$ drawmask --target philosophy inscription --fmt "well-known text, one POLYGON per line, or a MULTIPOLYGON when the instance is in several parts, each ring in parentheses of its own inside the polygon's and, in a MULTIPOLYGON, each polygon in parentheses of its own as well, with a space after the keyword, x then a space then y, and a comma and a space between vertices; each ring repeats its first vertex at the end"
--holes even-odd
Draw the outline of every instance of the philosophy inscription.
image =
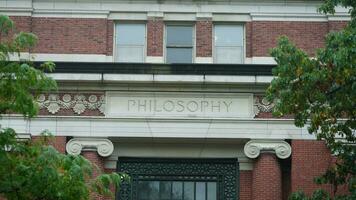
POLYGON ((208 118, 217 117, 251 117, 252 113, 252 95, 248 94, 215 94, 177 93, 124 93, 115 92, 107 94, 107 110, 106 115, 109 116, 125 117, 123 116, 132 117, 132 116, 139 117, 210 117, 208 118))
POLYGON ((231 108, 232 101, 216 100, 207 101, 205 100, 175 100, 177 99, 169 100, 170 99, 161 101, 150 99, 129 99, 127 102, 127 110, 137 112, 190 112, 192 113, 199 112, 203 113, 208 112, 229 112, 230 106, 231 108))

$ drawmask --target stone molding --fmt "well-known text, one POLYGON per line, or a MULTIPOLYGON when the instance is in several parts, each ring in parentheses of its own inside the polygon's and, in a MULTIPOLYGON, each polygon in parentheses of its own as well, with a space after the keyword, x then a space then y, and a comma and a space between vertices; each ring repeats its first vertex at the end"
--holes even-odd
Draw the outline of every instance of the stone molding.
POLYGON ((111 155, 112 154, 114 150, 114 146, 112 142, 108 139, 102 138, 72 138, 66 145, 66 150, 68 154, 74 155, 78 155, 83 151, 97 151, 98 154, 103 157, 107 157, 111 155))
POLYGON ((62 109, 73 109, 74 113, 79 115, 88 110, 99 110, 100 113, 104 114, 105 108, 105 95, 98 95, 92 94, 88 96, 83 94, 78 94, 66 93, 62 95, 58 94, 51 94, 47 95, 43 94, 40 94, 37 99, 40 109, 47 109, 47 111, 53 115, 57 113, 62 109))
POLYGON ((256 158, 260 155, 261 151, 264 152, 274 152, 278 158, 283 159, 284 159, 288 158, 291 154, 292 150, 290 145, 286 142, 282 140, 251 140, 245 144, 244 148, 244 152, 247 157, 252 158, 256 158))

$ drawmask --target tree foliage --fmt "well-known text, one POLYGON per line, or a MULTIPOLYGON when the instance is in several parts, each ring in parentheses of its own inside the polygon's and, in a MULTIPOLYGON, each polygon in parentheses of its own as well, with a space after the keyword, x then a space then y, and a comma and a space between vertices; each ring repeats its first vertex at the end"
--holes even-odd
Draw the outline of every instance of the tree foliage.
MULTIPOLYGON (((273 69, 273 74, 278 77, 272 81, 270 86, 267 91, 267 98, 276 103, 274 114, 278 116, 290 114, 294 115, 296 126, 301 127, 308 125, 308 131, 315 134, 318 139, 325 141, 332 154, 336 156, 337 162, 322 176, 315 179, 318 184, 329 183, 334 186, 334 194, 340 185, 347 184, 350 194, 346 196, 338 196, 334 199, 356 199, 356 149, 354 145, 356 141, 356 136, 355 132, 356 126, 356 36, 356 1, 352 0, 326 0, 319 10, 326 14, 333 14, 335 11, 335 6, 340 5, 348 8, 351 15, 351 20, 347 27, 342 31, 329 33, 326 37, 325 48, 318 49, 315 55, 311 57, 302 50, 298 48, 284 36, 279 39, 278 46, 271 50, 271 54, 275 59, 277 63, 277 67, 273 69)), ((316 193, 310 198, 300 193, 294 194, 290 199, 326 199, 330 198, 327 194, 317 190, 316 193)))
MULTIPOLYGON (((110 188, 111 185, 118 187, 122 179, 127 179, 127 175, 114 173, 110 174, 102 174, 96 177, 92 177, 95 171, 101 173, 99 168, 81 156, 74 156, 59 153, 55 148, 49 145, 52 138, 49 133, 45 131, 40 140, 36 141, 26 140, 19 140, 16 133, 13 129, 9 128, 0 127, 0 196, 3 196, 9 200, 20 200, 24 199, 29 200, 85 200, 90 198, 90 193, 95 192, 105 195, 112 195, 110 188)), ((20 52, 26 52, 35 45, 37 40, 36 36, 30 33, 21 32, 16 33, 13 22, 6 16, 0 16, 0 116, 9 113, 14 113, 21 114, 25 117, 32 117, 36 115, 38 111, 38 106, 34 100, 39 93, 57 89, 55 81, 45 75, 44 70, 50 71, 54 69, 54 64, 50 62, 43 63, 39 68, 35 68, 30 61, 10 61, 12 56, 20 57, 20 52)))

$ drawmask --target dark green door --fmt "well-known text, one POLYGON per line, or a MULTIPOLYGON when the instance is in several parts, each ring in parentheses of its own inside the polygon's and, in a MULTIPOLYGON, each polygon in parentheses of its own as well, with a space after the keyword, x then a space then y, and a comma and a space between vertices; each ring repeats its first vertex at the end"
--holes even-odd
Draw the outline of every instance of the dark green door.
POLYGON ((237 159, 170 159, 148 158, 134 158, 120 157, 118 160, 118 171, 128 173, 131 178, 131 182, 124 182, 117 194, 117 199, 122 200, 236 200, 238 196, 238 176, 239 168, 237 159))

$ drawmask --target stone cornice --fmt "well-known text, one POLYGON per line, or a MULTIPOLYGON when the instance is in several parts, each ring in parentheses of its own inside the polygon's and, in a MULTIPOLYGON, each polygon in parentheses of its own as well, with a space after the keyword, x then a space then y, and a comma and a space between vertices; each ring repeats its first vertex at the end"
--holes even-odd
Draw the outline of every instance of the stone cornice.
POLYGON ((256 158, 260 155, 261 151, 270 152, 274 152, 278 158, 282 159, 286 159, 287 158, 291 155, 292 150, 290 145, 286 142, 282 140, 251 140, 245 144, 244 148, 244 152, 247 157, 252 158, 256 158))
POLYGON ((68 154, 74 155, 78 155, 83 151, 91 151, 96 150, 100 156, 104 157, 108 157, 109 156, 113 153, 114 149, 114 145, 113 144, 110 140, 101 138, 72 138, 66 145, 66 150, 68 154))

